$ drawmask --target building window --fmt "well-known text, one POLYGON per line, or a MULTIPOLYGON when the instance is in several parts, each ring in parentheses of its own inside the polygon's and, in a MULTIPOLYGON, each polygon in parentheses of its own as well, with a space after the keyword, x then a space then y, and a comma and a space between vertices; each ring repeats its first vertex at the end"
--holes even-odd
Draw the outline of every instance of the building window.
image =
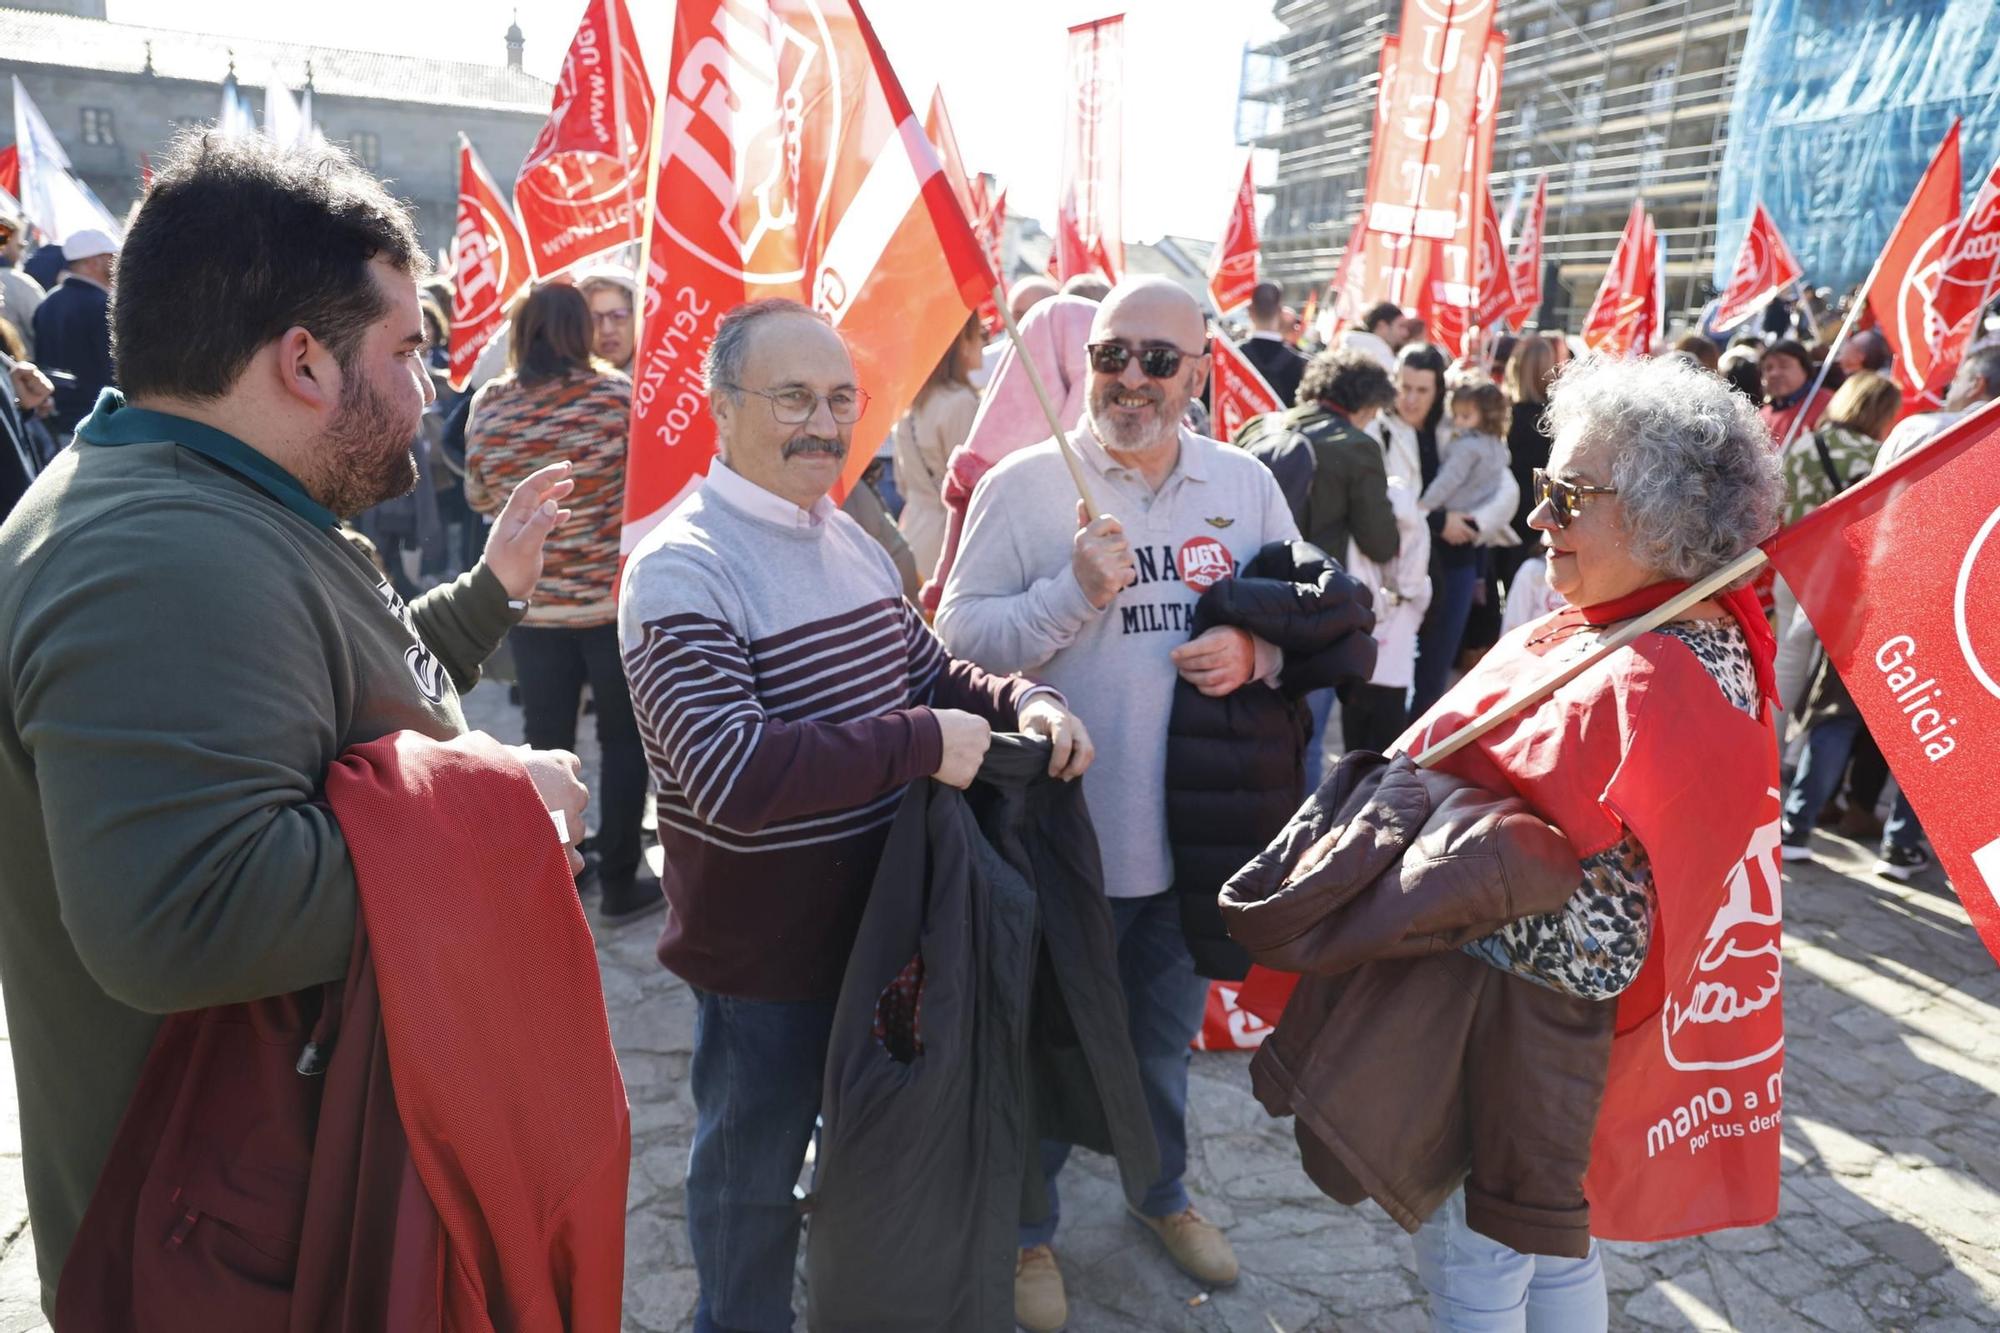
POLYGON ((81 111, 83 142, 91 146, 115 146, 116 142, 113 114, 109 108, 85 107, 81 111))
POLYGON ((371 171, 379 169, 380 163, 380 136, 371 132, 355 132, 350 139, 350 146, 352 153, 359 165, 371 171))

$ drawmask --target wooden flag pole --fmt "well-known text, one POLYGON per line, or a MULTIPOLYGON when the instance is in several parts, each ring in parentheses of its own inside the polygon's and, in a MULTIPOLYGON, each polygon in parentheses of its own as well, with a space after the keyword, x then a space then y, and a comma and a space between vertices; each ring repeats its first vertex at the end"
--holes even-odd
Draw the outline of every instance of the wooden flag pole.
POLYGON ((1769 562, 1764 550, 1755 546, 1723 569, 1695 584, 1648 613, 1622 625, 1583 658, 1541 683, 1528 693, 1502 703, 1423 752, 1413 761, 1420 767, 1431 768, 1521 712, 1542 702, 1603 658, 1718 593, 1752 575, 1769 562))
POLYGON ((996 282, 994 289, 994 300, 1014 349, 1030 381, 1079 496, 1093 519, 1101 514, 1092 496, 1082 464, 1070 443, 1058 412, 1032 361, 1009 305, 1004 286, 996 282))

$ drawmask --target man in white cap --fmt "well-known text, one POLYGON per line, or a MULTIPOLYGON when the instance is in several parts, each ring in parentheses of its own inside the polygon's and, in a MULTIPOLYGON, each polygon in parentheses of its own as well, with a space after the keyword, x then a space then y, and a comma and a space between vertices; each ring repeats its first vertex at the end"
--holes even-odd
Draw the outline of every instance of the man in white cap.
POLYGON ((109 310, 117 247, 111 237, 96 228, 75 232, 62 242, 65 261, 63 280, 44 300, 33 317, 37 362, 55 383, 55 412, 51 425, 64 440, 93 408, 101 391, 113 383, 109 310))

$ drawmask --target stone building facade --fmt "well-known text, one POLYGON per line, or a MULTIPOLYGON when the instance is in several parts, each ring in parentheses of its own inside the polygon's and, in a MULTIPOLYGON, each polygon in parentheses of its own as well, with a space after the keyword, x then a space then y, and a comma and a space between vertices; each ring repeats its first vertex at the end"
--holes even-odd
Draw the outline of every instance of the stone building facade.
POLYGON ((0 0, 0 144, 14 141, 10 76, 17 76, 70 156, 76 172, 114 213, 122 216, 139 196, 143 164, 156 158, 176 131, 216 120, 225 79, 233 72, 253 113, 262 121, 267 84, 275 80, 296 96, 311 87, 313 118, 329 141, 343 145, 413 206, 427 252, 448 249, 456 222, 457 133, 465 132, 502 188, 510 185, 549 112, 554 86, 523 71, 519 28, 493 36, 494 64, 419 58, 239 37, 214 36, 104 21, 104 0, 0 0))

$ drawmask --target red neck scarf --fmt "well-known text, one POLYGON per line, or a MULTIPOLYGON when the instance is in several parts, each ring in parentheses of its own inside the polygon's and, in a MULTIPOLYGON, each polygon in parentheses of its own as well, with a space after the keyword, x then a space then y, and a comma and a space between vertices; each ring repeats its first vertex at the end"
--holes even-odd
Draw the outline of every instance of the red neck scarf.
MULTIPOLYGON (((1763 708, 1776 704, 1775 659, 1775 637, 1753 590, 1747 585, 1713 598, 1735 619, 1746 639, 1763 708)), ((1557 613, 1537 639, 1544 639, 1559 631, 1587 626, 1600 627, 1639 617, 1662 605, 1691 586, 1687 581, 1669 580, 1653 584, 1622 597, 1584 607, 1569 607, 1557 613)))

